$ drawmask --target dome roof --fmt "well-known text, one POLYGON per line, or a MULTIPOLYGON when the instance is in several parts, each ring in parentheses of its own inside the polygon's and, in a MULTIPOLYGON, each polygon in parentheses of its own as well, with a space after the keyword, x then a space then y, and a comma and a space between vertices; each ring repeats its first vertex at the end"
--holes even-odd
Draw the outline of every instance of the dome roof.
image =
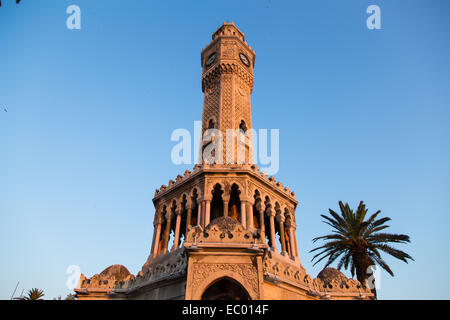
POLYGON ((130 273, 128 269, 122 265, 112 265, 107 268, 100 273, 101 278, 114 278, 115 280, 120 281, 126 278, 130 275, 130 273))
POLYGON ((348 279, 347 278, 343 273, 338 270, 334 268, 325 268, 318 274, 317 278, 327 283, 328 283, 334 280, 340 281, 344 281, 348 279))

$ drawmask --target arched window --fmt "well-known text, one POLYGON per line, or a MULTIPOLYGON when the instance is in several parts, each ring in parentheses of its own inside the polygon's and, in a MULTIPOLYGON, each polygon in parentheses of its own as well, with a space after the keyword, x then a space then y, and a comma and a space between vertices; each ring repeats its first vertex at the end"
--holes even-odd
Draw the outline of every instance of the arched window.
POLYGON ((190 225, 192 226, 196 226, 198 223, 197 219, 198 217, 198 212, 199 208, 198 197, 197 189, 194 189, 193 193, 192 191, 191 202, 191 208, 192 210, 191 214, 191 218, 190 225))
POLYGON ((244 120, 242 120, 239 126, 239 129, 243 131, 244 133, 248 130, 246 124, 244 120))
POLYGON ((253 224, 254 228, 261 230, 262 224, 260 220, 260 218, 259 209, 263 206, 261 196, 258 190, 255 190, 254 197, 253 214, 253 224))
POLYGON ((167 207, 165 205, 160 213, 161 229, 163 232, 160 233, 157 251, 157 256, 159 256, 163 253, 162 252, 164 246, 165 232, 167 226, 166 215, 167 211, 167 207))
POLYGON ((280 251, 284 251, 282 249, 284 246, 282 239, 283 237, 284 239, 284 233, 282 237, 282 235, 280 226, 281 222, 282 212, 280 208, 280 206, 278 202, 276 202, 275 205, 275 213, 276 211, 275 220, 275 234, 278 235, 278 241, 277 246, 280 251))
POLYGON ((187 212, 186 208, 187 204, 187 199, 186 195, 183 195, 180 205, 182 209, 181 216, 179 234, 179 238, 178 247, 180 247, 182 243, 185 239, 186 233, 185 234, 187 222, 187 212))
POLYGON ((272 249, 273 245, 271 239, 271 234, 270 219, 270 215, 273 209, 271 203, 270 198, 267 196, 266 195, 264 204, 265 208, 264 217, 265 215, 266 219, 264 219, 265 227, 266 242, 272 249))
POLYGON ((228 216, 242 223, 241 218, 241 208, 240 195, 239 197, 240 192, 239 188, 237 184, 233 184, 230 191, 229 211, 228 216))
POLYGON ((220 184, 216 184, 212 192, 213 197, 211 202, 210 217, 210 221, 212 221, 217 218, 223 216, 224 205, 222 197, 223 192, 222 188, 220 184))
POLYGON ((206 289, 202 295, 202 300, 250 300, 250 296, 246 289, 238 282, 230 277, 224 277, 217 280, 213 283, 206 289))
POLYGON ((171 215, 170 222, 170 228, 167 234, 167 239, 166 241, 167 245, 166 250, 167 248, 167 252, 171 252, 170 251, 173 245, 174 239, 175 230, 176 222, 176 210, 178 209, 177 206, 176 201, 174 200, 171 205, 170 210, 170 217, 171 215), (173 232, 173 236, 172 234, 173 232))
POLYGON ((205 149, 211 144, 215 141, 215 131, 210 129, 215 129, 215 123, 213 119, 210 119, 208 123, 207 127, 203 134, 203 139, 206 139, 207 142, 202 142, 203 145, 202 150, 202 157, 204 157, 205 158, 201 160, 203 161, 212 162, 216 155, 216 151, 214 148, 211 152, 211 154, 204 154, 205 149))
POLYGON ((291 242, 291 234, 289 231, 291 227, 293 222, 293 218, 289 212, 289 211, 286 207, 284 211, 285 221, 285 234, 287 253, 288 251, 289 256, 293 257, 296 255, 295 250, 295 239, 294 240, 293 238, 291 242), (290 246, 292 242, 294 245, 293 244, 294 247, 290 246))

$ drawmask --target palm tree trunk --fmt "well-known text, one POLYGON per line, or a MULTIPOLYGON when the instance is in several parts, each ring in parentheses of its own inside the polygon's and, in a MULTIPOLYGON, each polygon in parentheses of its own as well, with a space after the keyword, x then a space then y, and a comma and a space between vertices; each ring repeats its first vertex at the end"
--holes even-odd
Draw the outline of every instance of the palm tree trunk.
MULTIPOLYGON (((366 252, 360 252, 353 254, 353 260, 355 264, 356 269, 356 273, 358 281, 364 286, 366 285, 366 280, 372 275, 371 272, 373 272, 369 268, 372 264, 366 252)), ((376 299, 376 292, 375 283, 373 283, 373 288, 372 286, 371 291, 374 295, 374 299, 376 299)))

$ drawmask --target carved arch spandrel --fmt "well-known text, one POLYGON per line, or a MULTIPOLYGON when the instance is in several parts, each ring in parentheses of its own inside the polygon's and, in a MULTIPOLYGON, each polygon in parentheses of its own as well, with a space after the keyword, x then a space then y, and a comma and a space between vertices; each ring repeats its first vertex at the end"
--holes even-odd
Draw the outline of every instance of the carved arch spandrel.
POLYGON ((224 192, 223 196, 227 197, 229 196, 232 185, 235 184, 237 185, 239 190, 240 190, 242 195, 245 196, 246 185, 245 182, 240 179, 233 177, 228 177, 226 178, 220 178, 208 179, 207 182, 207 186, 206 188, 207 192, 206 194, 208 195, 212 193, 216 184, 219 184, 224 192))
POLYGON ((202 295, 207 288, 216 281, 224 277, 230 278, 236 281, 245 288, 252 300, 256 300, 260 298, 259 288, 258 273, 256 266, 250 263, 237 264, 225 263, 217 264, 201 263, 197 263, 193 265, 194 272, 190 286, 191 290, 191 300, 201 300, 202 295))

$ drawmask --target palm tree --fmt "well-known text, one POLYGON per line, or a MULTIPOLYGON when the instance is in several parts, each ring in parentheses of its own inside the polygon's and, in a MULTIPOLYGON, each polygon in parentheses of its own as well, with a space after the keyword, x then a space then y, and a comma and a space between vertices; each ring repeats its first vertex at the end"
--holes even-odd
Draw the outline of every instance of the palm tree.
MULTIPOLYGON (((325 268, 332 264, 338 257, 342 256, 338 262, 337 269, 339 270, 343 267, 347 270, 349 267, 353 278, 355 274, 360 283, 364 285, 370 274, 368 274, 369 268, 373 265, 377 264, 394 277, 394 273, 381 256, 381 252, 386 253, 396 258, 408 263, 408 259, 414 260, 410 255, 389 245, 389 243, 409 243, 410 239, 408 235, 384 233, 380 232, 390 226, 384 224, 392 219, 387 217, 375 220, 381 211, 378 211, 365 220, 368 211, 362 201, 361 201, 355 214, 346 202, 345 206, 340 200, 339 204, 341 215, 330 209, 329 210, 331 217, 324 215, 320 216, 326 220, 322 221, 333 228, 333 233, 325 236, 319 237, 313 239, 314 243, 319 240, 327 241, 325 244, 310 251, 311 252, 322 250, 311 259, 313 260, 318 259, 314 265, 328 257, 325 268)), ((372 291, 376 293, 374 289, 372 291)))
POLYGON ((68 294, 65 299, 66 300, 76 300, 76 294, 68 294))
POLYGON ((36 288, 33 288, 27 292, 26 296, 15 298, 15 300, 43 300, 42 298, 44 295, 44 291, 36 288))

